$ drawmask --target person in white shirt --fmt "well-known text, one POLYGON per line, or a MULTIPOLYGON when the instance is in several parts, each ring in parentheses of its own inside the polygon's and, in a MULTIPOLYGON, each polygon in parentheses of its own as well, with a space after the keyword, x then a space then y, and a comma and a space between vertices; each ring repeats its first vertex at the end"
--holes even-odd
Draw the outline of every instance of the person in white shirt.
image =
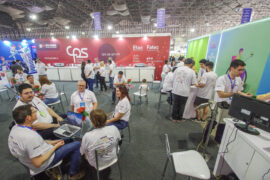
POLYGON ((77 112, 77 110, 81 107, 85 107, 85 111, 88 113, 92 112, 91 111, 96 109, 98 105, 95 94, 91 91, 87 89, 86 90, 86 85, 85 81, 81 80, 79 80, 77 84, 78 90, 74 92, 71 96, 71 102, 70 100, 71 110, 73 112, 77 112))
POLYGON ((93 65, 95 76, 96 89, 97 87, 98 89, 98 86, 100 78, 100 72, 99 74, 100 67, 100 63, 98 59, 98 58, 93 59, 95 60, 95 63, 93 65))
POLYGON ((27 74, 27 81, 24 82, 28 84, 30 84, 34 89, 35 87, 36 86, 40 87, 41 86, 39 82, 40 81, 35 80, 33 75, 29 74, 28 76, 27 74))
POLYGON ((178 63, 176 66, 176 67, 180 67, 184 66, 185 57, 184 56, 180 56, 178 59, 179 62, 178 63))
POLYGON ((79 173, 80 159, 80 142, 76 141, 68 143, 63 140, 56 140, 52 141, 48 140, 44 140, 34 129, 32 125, 34 124, 37 119, 37 110, 31 105, 24 105, 14 109, 12 113, 14 119, 17 124, 12 128, 8 138, 8 146, 10 151, 12 155, 16 158, 23 164, 28 167, 33 174, 37 174, 46 170, 47 169, 52 167, 65 158, 70 156, 71 161, 68 173, 69 175, 69 179, 79 178, 83 178, 83 173, 79 173))
POLYGON ((185 60, 185 63, 183 67, 181 67, 177 68, 174 72, 173 79, 173 87, 172 91, 173 97, 173 105, 172 116, 171 120, 174 122, 181 122, 179 121, 183 119, 182 118, 184 110, 190 91, 190 86, 196 84, 196 76, 195 72, 191 69, 193 67, 194 63, 195 62, 191 59, 189 58, 185 60))
POLYGON ((41 76, 39 79, 40 85, 41 83, 41 88, 40 93, 44 98, 43 102, 46 104, 49 104, 59 101, 59 95, 56 87, 54 83, 48 80, 47 76, 41 76))
POLYGON ((90 58, 87 62, 87 63, 84 70, 85 76, 86 77, 89 90, 93 92, 93 86, 95 79, 95 75, 94 71, 93 66, 91 63, 91 62, 90 58))
POLYGON ((123 129, 128 126, 128 123, 131 111, 130 98, 128 92, 128 90, 126 86, 122 84, 123 85, 118 85, 116 89, 116 94, 119 99, 119 101, 115 108, 115 110, 112 118, 106 121, 107 125, 113 125, 117 127, 119 129, 123 129))
POLYGON ((140 85, 138 89, 139 89, 139 91, 134 93, 135 94, 139 94, 141 99, 141 96, 145 96, 145 99, 148 104, 148 95, 147 94, 149 90, 149 86, 147 84, 147 80, 145 79, 143 79, 141 84, 140 85))
POLYGON ((100 64, 99 75, 100 73, 100 90, 103 91, 103 87, 104 87, 105 91, 107 91, 107 88, 105 80, 106 75, 106 71, 105 66, 103 61, 101 61, 100 64))
MULTIPOLYGON (((116 155, 117 147, 118 143, 121 139, 120 133, 118 129, 114 126, 106 126, 106 122, 107 116, 104 112, 103 110, 97 109, 98 110, 93 110, 90 114, 90 118, 92 123, 95 128, 91 131, 86 133, 83 137, 81 146, 80 151, 81 155, 83 155, 90 165, 90 172, 94 172, 90 174, 92 174, 96 175, 96 160, 95 151, 97 151, 98 166, 101 167, 107 166, 113 162, 117 157, 116 155)), ((101 179, 109 179, 109 175, 111 174, 106 172, 110 170, 110 167, 101 171, 100 174, 101 179)))
POLYGON ((22 72, 24 71, 20 69, 17 69, 17 73, 15 75, 16 85, 19 85, 26 82, 27 80, 27 74, 22 72))
POLYGON ((113 84, 114 86, 112 93, 112 104, 115 104, 116 98, 116 87, 120 85, 124 85, 128 82, 127 81, 124 75, 123 76, 123 71, 119 71, 117 76, 115 76, 113 84))
POLYGON ((206 59, 202 59, 199 61, 200 67, 198 74, 198 77, 197 78, 199 82, 201 79, 201 78, 206 71, 206 66, 205 65, 207 61, 206 59))
POLYGON ((113 63, 112 65, 112 60, 110 60, 108 61, 109 67, 109 76, 110 88, 113 88, 114 75, 114 71, 115 67, 113 63))
POLYGON ((46 65, 44 63, 43 64, 39 58, 37 59, 36 68, 39 76, 47 76, 47 72, 46 72, 47 70, 46 65))
POLYGON ((169 64, 168 60, 165 60, 164 63, 165 63, 162 70, 161 76, 162 80, 161 84, 163 84, 165 77, 169 72, 170 71, 169 64))
MULTIPOLYGON (((206 71, 201 78, 201 80, 195 86, 199 88, 198 93, 197 91, 197 96, 194 102, 194 106, 195 108, 200 105, 204 103, 207 103, 212 96, 216 81, 218 77, 216 73, 212 71, 214 64, 213 62, 208 62, 204 65, 206 66, 206 71)), ((203 109, 203 113, 202 120, 200 114, 201 114, 199 109, 196 112, 198 121, 199 120, 205 121, 207 117, 208 113, 208 106, 207 106, 203 109)))
POLYGON ((35 97, 34 93, 32 89, 32 86, 28 84, 21 84, 18 88, 18 90, 20 94, 20 98, 17 102, 14 108, 24 105, 30 104, 38 111, 37 116, 37 121, 35 121, 33 125, 34 130, 35 128, 44 139, 56 139, 56 137, 53 132, 53 131, 55 127, 59 127, 59 122, 63 121, 63 118, 58 115, 42 101, 39 98, 35 97))
POLYGON ((164 93, 169 92, 170 94, 170 95, 167 100, 168 103, 171 104, 172 104, 172 97, 173 81, 173 75, 174 71, 178 68, 176 67, 175 66, 172 70, 172 71, 169 72, 165 78, 161 91, 162 92, 164 93))
POLYGON ((173 68, 176 67, 176 63, 174 59, 173 62, 172 60, 169 66, 170 70, 171 72, 173 68))

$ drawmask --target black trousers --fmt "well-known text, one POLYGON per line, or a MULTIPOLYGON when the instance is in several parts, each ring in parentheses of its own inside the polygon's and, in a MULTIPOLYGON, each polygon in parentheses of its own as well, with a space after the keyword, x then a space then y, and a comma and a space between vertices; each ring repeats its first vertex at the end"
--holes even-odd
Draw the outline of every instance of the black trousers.
POLYGON ((105 81, 105 77, 100 76, 100 85, 101 91, 103 91, 103 87, 104 87, 106 92, 107 88, 105 81))
POLYGON ((181 96, 174 94, 173 95, 173 102, 172 117, 175 120, 181 120, 183 115, 184 110, 188 97, 181 96))

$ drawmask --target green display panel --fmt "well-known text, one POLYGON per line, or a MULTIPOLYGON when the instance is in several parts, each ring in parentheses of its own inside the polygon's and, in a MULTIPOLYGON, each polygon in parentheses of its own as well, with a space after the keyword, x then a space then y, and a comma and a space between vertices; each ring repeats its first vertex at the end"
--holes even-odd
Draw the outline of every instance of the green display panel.
POLYGON ((187 58, 189 58, 193 57, 195 61, 195 66, 197 71, 198 71, 200 67, 199 62, 200 60, 205 58, 206 56, 208 46, 209 36, 206 37, 194 40, 189 41, 188 44, 187 58))
MULTIPOLYGON (((264 70, 269 71, 265 66, 267 60, 270 52, 270 19, 267 20, 260 21, 253 23, 251 23, 244 25, 228 30, 222 32, 221 42, 219 52, 217 59, 216 72, 219 76, 225 74, 230 64, 233 59, 239 59, 244 60, 246 64, 247 78, 245 91, 251 92, 255 95, 257 90, 264 70)), ((270 84, 270 81, 266 82, 270 84)))

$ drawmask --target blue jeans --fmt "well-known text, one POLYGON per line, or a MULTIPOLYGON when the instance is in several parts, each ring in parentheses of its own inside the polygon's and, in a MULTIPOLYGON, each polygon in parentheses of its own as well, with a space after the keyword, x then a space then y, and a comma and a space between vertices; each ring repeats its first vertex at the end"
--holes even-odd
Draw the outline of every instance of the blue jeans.
POLYGON ((107 126, 111 126, 112 125, 116 126, 119 130, 121 130, 127 127, 128 126, 128 122, 123 120, 119 120, 111 123, 108 123, 107 126))
POLYGON ((59 97, 55 98, 45 98, 43 101, 46 105, 49 104, 56 102, 59 100, 59 97))
POLYGON ((114 77, 109 77, 110 88, 113 88, 113 85, 114 77))
POLYGON ((81 156, 80 151, 80 147, 81 143, 79 141, 75 141, 64 145, 55 151, 54 159, 53 160, 50 165, 49 165, 47 169, 54 166, 56 164, 60 161, 67 157, 71 157, 69 171, 69 175, 73 175, 79 172, 80 162, 81 156))
POLYGON ((96 88, 98 88, 99 78, 98 72, 97 74, 96 72, 95 77, 96 88))
POLYGON ((93 89, 94 79, 89 78, 87 79, 88 89, 93 92, 93 89))

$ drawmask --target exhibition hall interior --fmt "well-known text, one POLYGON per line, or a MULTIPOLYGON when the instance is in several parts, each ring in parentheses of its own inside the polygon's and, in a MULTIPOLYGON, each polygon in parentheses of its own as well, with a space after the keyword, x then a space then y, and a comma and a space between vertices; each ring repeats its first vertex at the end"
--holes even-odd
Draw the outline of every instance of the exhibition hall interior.
POLYGON ((0 179, 6 180, 158 180, 184 179, 205 180, 270 180, 270 0, 31 0, 0 0, 0 166, 0 179))

